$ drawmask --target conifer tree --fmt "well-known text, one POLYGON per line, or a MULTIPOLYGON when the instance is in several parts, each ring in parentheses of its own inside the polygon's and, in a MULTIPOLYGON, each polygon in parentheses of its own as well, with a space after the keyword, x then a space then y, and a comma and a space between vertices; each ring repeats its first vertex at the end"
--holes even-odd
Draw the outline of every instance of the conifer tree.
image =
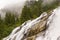
POLYGON ((24 6, 20 19, 21 23, 22 23, 30 19, 31 15, 30 10, 27 6, 24 6))
POLYGON ((15 15, 14 14, 10 12, 6 12, 5 21, 6 24, 9 25, 16 23, 15 22, 15 15))

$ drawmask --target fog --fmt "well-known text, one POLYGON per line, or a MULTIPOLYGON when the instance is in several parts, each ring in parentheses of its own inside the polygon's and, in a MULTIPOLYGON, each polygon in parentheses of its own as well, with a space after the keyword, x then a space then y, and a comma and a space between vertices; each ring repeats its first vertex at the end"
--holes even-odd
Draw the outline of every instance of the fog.
POLYGON ((27 0, 0 0, 0 9, 3 8, 8 5, 19 3, 21 4, 22 3, 27 0))

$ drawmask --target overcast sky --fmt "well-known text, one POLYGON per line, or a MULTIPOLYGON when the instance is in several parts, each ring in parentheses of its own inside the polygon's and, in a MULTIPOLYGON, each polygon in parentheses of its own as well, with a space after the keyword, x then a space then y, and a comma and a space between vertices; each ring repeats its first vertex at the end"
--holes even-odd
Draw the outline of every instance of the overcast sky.
POLYGON ((21 4, 26 0, 0 0, 0 9, 6 7, 4 6, 12 4, 17 3, 21 3, 21 4))

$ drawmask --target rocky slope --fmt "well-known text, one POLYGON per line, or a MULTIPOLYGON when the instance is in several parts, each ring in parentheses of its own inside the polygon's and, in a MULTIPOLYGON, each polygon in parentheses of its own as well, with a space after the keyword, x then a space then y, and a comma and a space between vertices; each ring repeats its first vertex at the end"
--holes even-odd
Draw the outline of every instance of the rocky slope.
POLYGON ((33 20, 30 20, 25 22, 20 26, 14 29, 11 34, 7 37, 2 40, 60 40, 60 30, 59 32, 60 28, 59 25, 60 27, 59 23, 60 24, 59 20, 60 22, 60 7, 59 7, 50 12, 50 14, 47 14, 45 11, 44 13, 40 15, 41 16, 33 20))
MULTIPOLYGON (((41 14, 39 17, 33 20, 31 20, 24 22, 22 25, 14 29, 10 35, 3 39, 3 40, 50 40, 51 39, 52 40, 58 39, 59 40, 59 37, 53 37, 56 36, 56 34, 55 35, 53 35, 53 32, 52 33, 50 33, 50 35, 46 35, 46 34, 49 34, 49 32, 46 33, 46 31, 48 31, 50 28, 49 27, 50 27, 51 22, 54 24, 52 21, 54 20, 52 20, 53 19, 53 17, 55 18, 54 16, 55 16, 55 13, 57 14, 57 13, 60 13, 59 10, 57 11, 57 9, 54 10, 52 12, 50 12, 50 14, 43 11, 44 13, 41 14), (50 36, 52 34, 53 36, 50 36), (55 11, 56 10, 56 11, 55 11), (57 13, 56 13, 57 12, 57 13), (48 28, 49 28, 49 29, 48 28)), ((20 6, 20 4, 16 5, 15 4, 11 6, 8 7, 6 6, 6 8, 5 8, 0 11, 1 16, 2 15, 2 17, 6 17, 4 16, 6 11, 10 11, 10 12, 13 12, 17 14, 19 14, 18 16, 20 15, 20 12, 19 11, 21 11, 21 13, 24 6, 24 3, 26 3, 26 1, 24 1, 23 6, 20 6), (12 8, 12 11, 11 8, 12 8), (1 13, 2 13, 2 14, 1 13)), ((56 23, 58 24, 58 22, 59 20, 58 20, 59 19, 59 17, 57 17, 58 18, 57 20, 58 20, 56 23)), ((56 28, 58 29, 59 27, 58 28, 55 26, 55 29, 53 29, 57 31, 56 28)), ((47 3, 48 1, 43 4, 47 3)), ((57 33, 58 34, 57 36, 60 35, 57 33)), ((48 9, 50 8, 47 7, 48 9)), ((52 26, 51 28, 54 27, 52 26)), ((32 3, 34 3, 34 1, 32 3)), ((58 16, 60 15, 58 14, 58 16)), ((56 33, 55 31, 54 33, 56 33)), ((31 0, 29 2, 30 2, 31 0)), ((2 35, 4 35, 2 34, 2 35)), ((37 0, 38 1, 38 0, 37 0)), ((60 8, 59 8, 60 9, 60 8)), ((56 15, 57 16, 57 15, 56 15)), ((50 31, 51 32, 51 31, 50 31)), ((59 32, 59 31, 58 31, 59 32)))
POLYGON ((24 23, 19 27, 18 27, 12 31, 12 33, 7 37, 2 40, 29 40, 35 38, 33 37, 37 37, 40 32, 45 30, 46 28, 47 20, 51 14, 47 14, 45 11, 42 15, 41 13, 41 16, 31 21, 31 20, 28 21, 24 23), (22 27, 22 28, 21 29, 21 27, 22 27))

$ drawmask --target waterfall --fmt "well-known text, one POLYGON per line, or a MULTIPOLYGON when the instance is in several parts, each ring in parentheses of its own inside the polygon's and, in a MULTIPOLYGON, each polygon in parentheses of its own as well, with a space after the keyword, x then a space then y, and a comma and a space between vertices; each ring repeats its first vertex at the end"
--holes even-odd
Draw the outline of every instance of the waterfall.
MULTIPOLYGON (((36 38, 36 40, 60 40, 60 7, 56 8, 53 12, 54 14, 53 18, 49 24, 48 28, 47 29, 44 33, 44 37, 43 35, 36 38)), ((51 17, 50 16, 50 18, 51 18, 51 17)))
MULTIPOLYGON (((24 34, 26 34, 31 27, 37 23, 41 21, 41 18, 46 16, 47 14, 45 11, 41 16, 31 21, 31 20, 25 22, 20 26, 14 29, 11 34, 7 37, 2 40, 15 40, 13 39, 17 40, 21 40, 23 38, 24 34)), ((46 22, 45 21, 45 23, 46 23, 46 22)))
MULTIPOLYGON (((10 35, 4 38, 3 38, 3 40, 22 40, 23 39, 23 40, 27 40, 27 37, 29 37, 27 36, 29 33, 31 29, 35 28, 36 29, 38 27, 38 28, 41 28, 46 26, 46 30, 43 31, 38 33, 38 34, 32 36, 35 36, 35 40, 60 40, 60 7, 57 8, 53 10, 50 14, 47 14, 46 12, 43 13, 39 17, 33 20, 29 20, 25 22, 21 26, 19 26, 17 28, 15 28, 10 35), (39 25, 37 25, 37 27, 36 27, 36 24, 38 24, 39 23, 39 25), (27 36, 27 37, 26 36, 27 36)), ((40 30, 41 30, 41 29, 40 30)))
MULTIPOLYGON (((25 40, 29 40, 27 38, 29 37, 27 36, 30 32, 31 28, 33 30, 37 28, 38 27, 39 30, 38 31, 40 32, 35 35, 30 36, 33 38, 34 36, 34 39, 32 40, 60 40, 60 7, 59 7, 55 9, 49 14, 45 13, 47 12, 42 13, 39 17, 33 20, 29 20, 25 22, 20 26, 14 29, 10 35, 5 38, 2 39, 5 40, 23 40, 21 39, 25 40), (45 27, 46 25, 46 30, 39 29, 40 28, 45 27), (37 24, 38 24, 39 25, 37 25, 37 24), (39 31, 40 30, 42 31, 39 31)), ((37 32, 36 30, 35 32, 37 32)))
MULTIPOLYGON (((41 14, 39 17, 33 20, 29 20, 23 23, 21 26, 18 26, 17 28, 15 28, 10 35, 4 38, 3 38, 3 40, 28 40, 28 38, 32 37, 33 38, 34 37, 34 39, 33 40, 60 40, 60 25, 59 24, 60 24, 60 7, 59 7, 53 10, 50 14, 48 14, 45 12, 41 14), (35 32, 37 32, 37 33, 31 36, 28 36, 32 29, 33 31, 36 30, 35 32), (39 30, 37 30, 38 28, 39 30), (43 28, 43 29, 40 28, 43 28), (43 29, 44 29, 44 30, 43 29), (38 32, 37 31, 38 31, 38 32)), ((26 1, 25 1, 26 2, 26 1)))
POLYGON ((46 32, 46 35, 44 36, 46 36, 44 40, 60 40, 60 7, 54 10, 55 15, 54 16, 54 17, 52 21, 52 23, 50 23, 49 27, 46 32))

